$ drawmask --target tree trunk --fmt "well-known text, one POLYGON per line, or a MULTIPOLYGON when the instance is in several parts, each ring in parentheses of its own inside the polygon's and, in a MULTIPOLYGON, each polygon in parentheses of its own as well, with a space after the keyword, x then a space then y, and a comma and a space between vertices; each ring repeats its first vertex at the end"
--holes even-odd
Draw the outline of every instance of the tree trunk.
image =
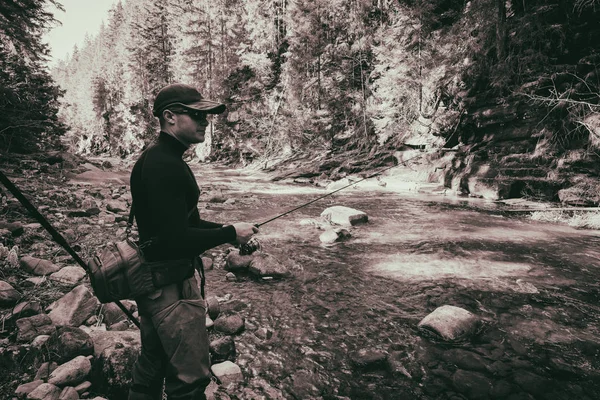
POLYGON ((506 5, 505 0, 497 0, 497 11, 496 40, 496 45, 497 57, 498 61, 503 61, 506 57, 506 5))

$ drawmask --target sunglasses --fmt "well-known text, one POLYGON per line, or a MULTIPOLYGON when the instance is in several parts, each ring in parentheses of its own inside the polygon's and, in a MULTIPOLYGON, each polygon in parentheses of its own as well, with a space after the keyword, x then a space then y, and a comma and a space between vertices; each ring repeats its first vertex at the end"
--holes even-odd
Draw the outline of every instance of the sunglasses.
POLYGON ((208 113, 202 111, 189 109, 180 109, 176 110, 170 110, 174 113, 179 114, 187 114, 193 119, 199 121, 207 120, 208 118, 208 113))

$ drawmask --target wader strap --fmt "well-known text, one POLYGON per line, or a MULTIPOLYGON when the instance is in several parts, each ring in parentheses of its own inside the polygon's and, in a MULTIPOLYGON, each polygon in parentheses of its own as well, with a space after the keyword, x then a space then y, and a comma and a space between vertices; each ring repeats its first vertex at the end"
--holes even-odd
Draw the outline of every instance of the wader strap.
MULTIPOLYGON (((66 240, 35 207, 29 201, 23 194, 4 174, 0 169, 0 180, 4 185, 50 234, 54 240, 66 250, 68 254, 72 256, 75 261, 89 274, 87 263, 83 261, 79 255, 75 252, 66 240)), ((139 329, 140 323, 126 307, 119 301, 115 301, 115 303, 139 329)))
POLYGON ((199 257, 195 257, 195 263, 199 264, 199 268, 196 269, 199 271, 200 277, 200 285, 201 295, 204 300, 205 296, 205 290, 204 292, 205 286, 205 281, 206 281, 205 277, 205 273, 202 259, 198 256, 199 257))

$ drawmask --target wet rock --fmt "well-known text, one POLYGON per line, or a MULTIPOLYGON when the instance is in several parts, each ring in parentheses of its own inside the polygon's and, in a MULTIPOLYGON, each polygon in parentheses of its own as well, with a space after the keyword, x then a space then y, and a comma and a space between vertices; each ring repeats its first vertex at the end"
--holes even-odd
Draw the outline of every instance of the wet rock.
POLYGON ((92 355, 94 351, 94 344, 91 336, 79 328, 68 326, 59 326, 56 330, 50 337, 47 343, 48 351, 52 354, 54 359, 60 363, 63 363, 77 356, 85 356, 92 355))
POLYGON ((229 360, 234 362, 236 355, 235 341, 229 336, 225 336, 215 340, 210 343, 211 362, 217 363, 229 360))
POLYGON ((21 298, 21 294, 11 285, 7 282, 0 280, 0 306, 4 307, 5 306, 11 306, 18 302, 21 298))
POLYGON ((42 276, 54 273, 60 270, 60 267, 52 263, 51 261, 37 258, 30 256, 25 256, 21 258, 20 263, 21 268, 25 271, 35 275, 42 276))
POLYGON ((365 223, 369 220, 367 214, 361 211, 347 207, 343 206, 335 206, 325 209, 320 216, 335 224, 345 226, 353 226, 361 223, 365 223))
POLYGON ((236 315, 229 316, 220 317, 215 321, 214 325, 214 329, 217 331, 232 335, 240 332, 244 330, 245 326, 244 320, 240 316, 236 315))
POLYGON ((24 318, 39 314, 43 311, 41 305, 38 301, 25 301, 27 302, 22 302, 18 304, 13 308, 12 315, 16 318, 24 318))
POLYGON ((17 237, 23 234, 24 232, 24 225, 18 222, 9 222, 0 220, 0 229, 5 229, 9 231, 12 235, 13 236, 17 237))
POLYGON ((243 381, 243 377, 242 372, 239 366, 234 363, 230 361, 226 361, 221 363, 215 364, 211 366, 211 370, 214 374, 224 386, 229 386, 229 385, 238 383, 243 381))
POLYGON ((140 331, 96 331, 89 333, 94 342, 94 354, 95 358, 93 372, 90 381, 97 392, 105 393, 109 399, 127 398, 128 391, 131 384, 131 372, 134 364, 139 354, 141 346, 140 331))
POLYGON ((34 390, 27 395, 27 400, 58 400, 62 390, 58 387, 50 383, 43 383, 34 390))
POLYGON ((476 371, 480 371, 484 372, 488 370, 488 362, 482 357, 478 354, 466 350, 460 349, 452 349, 443 353, 443 358, 448 362, 455 364, 459 368, 465 370, 476 371))
POLYGON ((233 249, 227 254, 225 267, 223 268, 227 271, 233 272, 242 271, 246 271, 250 265, 255 256, 251 255, 240 255, 238 249, 233 249))
POLYGON ((76 385, 84 381, 90 372, 91 370, 91 364, 89 359, 84 356, 77 356, 77 357, 57 367, 49 376, 48 382, 57 386, 76 385))
POLYGON ((99 304, 97 298, 83 285, 79 285, 70 292, 49 306, 50 311, 49 315, 53 322, 57 325, 79 326, 93 314, 94 314, 99 304))
POLYGON ((79 395, 77 391, 72 387, 70 386, 66 386, 62 391, 59 397, 59 400, 79 400, 79 395))
POLYGON ((478 317, 466 310, 458 307, 445 305, 438 308, 424 318, 417 326, 422 330, 432 332, 444 340, 448 341, 452 341, 464 338, 471 335, 475 334, 479 328, 481 323, 478 317))
POLYGON ((34 380, 34 381, 27 383, 19 385, 16 390, 14 394, 16 396, 19 398, 24 398, 31 392, 45 382, 42 380, 34 380))
POLYGON ((480 399, 484 400, 489 398, 489 394, 492 388, 492 382, 484 375, 478 372, 467 371, 461 370, 457 370, 452 377, 452 381, 453 385, 457 391, 467 396, 467 398, 475 400, 480 399))
POLYGON ((29 342, 39 335, 45 335, 53 333, 55 328, 49 316, 45 314, 33 315, 35 316, 20 319, 16 321, 18 331, 17 338, 17 342, 29 342))
POLYGON ((531 394, 537 397, 541 397, 546 393, 552 390, 552 381, 549 379, 538 375, 534 373, 527 370, 518 370, 514 372, 513 379, 522 389, 531 394))
POLYGON ((259 277, 263 277, 270 276, 280 278, 288 276, 289 274, 287 267, 274 257, 264 253, 256 253, 254 257, 249 265, 249 271, 253 274, 259 277))
POLYGON ((387 353, 383 351, 376 349, 362 349, 350 353, 349 357, 354 367, 361 369, 368 370, 384 369, 386 366, 387 353))
POLYGON ((351 237, 351 235, 346 229, 340 228, 335 228, 333 229, 328 229, 319 236, 320 241, 324 244, 332 244, 343 240, 351 237))
POLYGON ((78 283, 82 279, 86 276, 86 271, 82 267, 76 266, 67 266, 62 268, 58 271, 50 275, 49 279, 58 283, 74 285, 78 283))
POLYGON ((41 380, 46 381, 49 377, 52 372, 59 366, 56 362, 44 362, 38 369, 34 379, 37 380, 41 380))

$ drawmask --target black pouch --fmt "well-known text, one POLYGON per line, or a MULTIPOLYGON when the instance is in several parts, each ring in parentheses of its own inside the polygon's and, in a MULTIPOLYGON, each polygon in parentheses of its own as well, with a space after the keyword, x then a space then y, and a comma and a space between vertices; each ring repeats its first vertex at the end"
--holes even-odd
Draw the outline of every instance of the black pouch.
POLYGON ((153 284, 158 288, 172 284, 181 282, 194 276, 194 267, 191 259, 178 259, 176 260, 170 260, 150 262, 146 262, 145 266, 151 273, 153 284))

